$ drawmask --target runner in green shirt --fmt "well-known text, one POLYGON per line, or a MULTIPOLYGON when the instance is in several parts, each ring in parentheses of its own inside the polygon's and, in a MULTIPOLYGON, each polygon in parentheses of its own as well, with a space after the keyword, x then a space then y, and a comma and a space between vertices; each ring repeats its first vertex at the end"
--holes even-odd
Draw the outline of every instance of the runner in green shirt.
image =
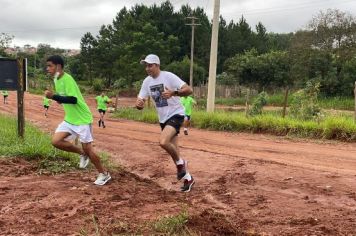
POLYGON ((180 98, 181 102, 184 107, 185 113, 183 126, 184 128, 184 134, 187 135, 188 135, 188 129, 190 126, 190 122, 191 118, 192 110, 193 105, 197 103, 196 102, 192 97, 193 96, 188 96, 186 97, 182 97, 180 98))
POLYGON ((47 117, 48 110, 52 101, 53 100, 51 100, 46 97, 44 97, 43 100, 43 104, 45 111, 45 116, 47 117))
POLYGON ((94 151, 92 144, 93 140, 92 129, 92 115, 81 93, 77 84, 70 74, 63 72, 64 64, 62 57, 56 55, 48 58, 46 63, 47 67, 47 72, 54 78, 55 88, 55 93, 49 90, 45 90, 45 96, 50 99, 54 100, 63 105, 65 115, 64 120, 57 128, 52 138, 52 144, 57 148, 66 151, 80 154, 80 159, 79 168, 85 168, 88 164, 90 160, 98 170, 99 174, 94 184, 99 185, 105 185, 111 178, 110 174, 104 170, 99 157, 94 151), (81 148, 68 141, 75 139, 78 136, 83 147, 81 148))
POLYGON ((9 103, 7 102, 8 96, 8 91, 6 90, 2 90, 1 92, 3 96, 4 101, 4 105, 5 104, 9 103))
POLYGON ((103 129, 104 128, 106 127, 104 121, 104 117, 107 110, 107 104, 111 102, 111 101, 108 96, 107 97, 103 91, 100 95, 95 98, 96 100, 97 105, 97 109, 100 115, 100 118, 98 122, 100 128, 102 124, 103 129))

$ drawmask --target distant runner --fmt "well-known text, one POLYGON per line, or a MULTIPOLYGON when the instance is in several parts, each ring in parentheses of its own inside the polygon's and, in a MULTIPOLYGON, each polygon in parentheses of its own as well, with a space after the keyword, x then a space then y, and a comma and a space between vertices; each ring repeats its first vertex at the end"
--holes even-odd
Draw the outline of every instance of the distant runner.
POLYGON ((9 95, 7 90, 2 90, 1 92, 3 96, 3 103, 6 104, 9 102, 7 101, 8 99, 8 95, 9 95))
POLYGON ((43 104, 45 112, 45 116, 47 117, 47 115, 50 105, 52 101, 53 100, 46 98, 48 97, 44 97, 43 100, 43 104))
POLYGON ((108 96, 107 97, 103 91, 101 94, 101 95, 96 97, 97 109, 100 115, 100 118, 98 122, 99 127, 103 126, 101 127, 105 128, 106 127, 104 121, 104 117, 107 110, 107 104, 111 102, 111 101, 108 96))
POLYGON ((184 134, 187 135, 188 135, 188 129, 190 126, 191 116, 192 112, 192 108, 195 103, 196 105, 196 101, 195 101, 192 96, 185 96, 187 97, 182 97, 180 98, 181 102, 184 107, 184 111, 185 111, 183 127, 184 127, 184 134))

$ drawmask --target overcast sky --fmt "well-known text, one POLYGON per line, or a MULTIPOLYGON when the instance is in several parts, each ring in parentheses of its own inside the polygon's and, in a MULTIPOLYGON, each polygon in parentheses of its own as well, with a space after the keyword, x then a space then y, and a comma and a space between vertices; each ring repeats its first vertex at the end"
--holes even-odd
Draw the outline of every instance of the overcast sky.
MULTIPOLYGON (((154 3, 159 4, 165 1, 141 0, 62 0, 58 1, 48 0, 0 0, 0 33, 5 33, 13 35, 15 37, 11 46, 22 46, 26 44, 36 46, 40 43, 50 44, 52 47, 69 48, 79 49, 80 45, 80 39, 87 32, 97 35, 99 27, 104 24, 111 24, 113 19, 120 10, 125 6, 129 9, 136 4, 141 4, 150 5, 154 3)), ((312 17, 316 15, 320 10, 324 11, 329 8, 342 10, 356 16, 356 0, 296 0, 292 1, 288 0, 220 0, 221 4, 220 13, 228 23, 231 20, 237 21, 243 14, 249 24, 253 29, 258 22, 262 22, 269 32, 283 33, 284 32, 293 32, 304 27, 312 17)), ((204 8, 209 18, 212 19, 214 0, 171 0, 175 8, 175 12, 179 10, 181 6, 188 3, 193 8, 199 6, 204 8)))

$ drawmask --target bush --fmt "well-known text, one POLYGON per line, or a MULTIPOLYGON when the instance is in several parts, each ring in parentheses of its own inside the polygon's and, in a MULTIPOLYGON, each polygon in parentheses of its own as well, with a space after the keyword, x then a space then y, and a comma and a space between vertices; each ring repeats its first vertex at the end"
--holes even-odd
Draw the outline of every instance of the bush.
POLYGON ((100 79, 95 79, 94 78, 93 85, 92 84, 94 92, 101 92, 103 90, 104 86, 104 84, 102 80, 100 79))
POLYGON ((290 111, 292 116, 296 118, 304 120, 308 120, 315 119, 320 120, 321 115, 322 116, 320 107, 319 107, 317 99, 319 91, 320 85, 320 83, 318 82, 314 84, 312 82, 308 81, 306 85, 306 88, 300 90, 293 94, 292 99, 292 101, 290 105, 290 111))
POLYGON ((263 108, 267 103, 268 96, 266 92, 261 92, 256 98, 253 103, 252 106, 251 110, 249 111, 249 115, 252 116, 261 115, 263 110, 263 108))
MULTIPOLYGON (((312 120, 305 121, 291 117, 282 118, 276 116, 275 112, 265 112, 268 114, 257 115, 253 117, 246 117, 243 112, 227 112, 221 111, 213 113, 209 113, 197 110, 192 118, 192 127, 222 131, 241 132, 266 133, 285 136, 290 135, 305 138, 328 139, 347 141, 356 141, 356 125, 353 120, 353 116, 347 117, 339 116, 331 117, 319 122, 312 120)), ((125 109, 121 109, 115 113, 116 117, 124 118, 151 123, 158 123, 158 119, 155 110, 152 108, 139 111, 132 108, 125 109)))

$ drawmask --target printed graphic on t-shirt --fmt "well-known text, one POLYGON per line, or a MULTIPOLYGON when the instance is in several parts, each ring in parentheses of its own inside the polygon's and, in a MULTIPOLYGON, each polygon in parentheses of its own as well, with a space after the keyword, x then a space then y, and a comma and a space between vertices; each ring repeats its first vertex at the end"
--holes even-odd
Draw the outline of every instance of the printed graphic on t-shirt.
POLYGON ((150 86, 151 96, 155 102, 157 108, 158 107, 163 107, 168 106, 167 98, 166 100, 164 97, 163 99, 162 94, 164 90, 164 85, 162 84, 157 84, 159 85, 150 86))

